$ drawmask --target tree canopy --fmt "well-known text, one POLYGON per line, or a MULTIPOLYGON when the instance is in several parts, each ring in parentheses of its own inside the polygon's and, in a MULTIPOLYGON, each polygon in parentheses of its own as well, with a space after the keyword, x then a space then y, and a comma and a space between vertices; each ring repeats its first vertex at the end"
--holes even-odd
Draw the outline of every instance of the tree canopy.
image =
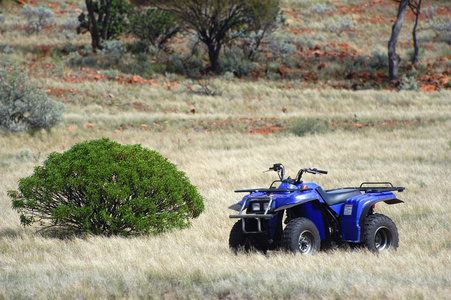
POLYGON ((196 32, 200 41, 205 45, 208 51, 208 55, 212 70, 218 72, 220 68, 219 58, 222 47, 228 42, 233 39, 232 33, 244 30, 268 30, 271 24, 275 22, 279 13, 279 0, 272 0, 263 2, 255 0, 151 0, 152 4, 169 11, 173 12, 179 19, 196 32))

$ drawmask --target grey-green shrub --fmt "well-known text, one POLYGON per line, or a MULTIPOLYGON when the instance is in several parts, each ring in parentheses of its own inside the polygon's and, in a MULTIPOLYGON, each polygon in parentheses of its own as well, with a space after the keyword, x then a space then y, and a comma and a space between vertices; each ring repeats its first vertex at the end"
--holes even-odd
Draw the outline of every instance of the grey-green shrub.
POLYGON ((305 117, 300 117, 293 120, 286 124, 287 131, 292 133, 297 136, 304 136, 310 134, 315 134, 324 133, 327 129, 326 125, 327 125, 326 121, 318 119, 305 117))
POLYGON ((30 225, 36 222, 47 230, 53 229, 60 233, 84 233, 109 236, 114 235, 128 236, 153 233, 157 234, 173 228, 184 228, 190 225, 190 219, 198 217, 204 209, 203 198, 189 181, 184 172, 177 170, 176 166, 157 152, 144 148, 139 145, 123 145, 104 138, 84 142, 77 144, 63 154, 55 152, 49 155, 43 166, 36 167, 33 175, 20 179, 18 191, 8 191, 13 206, 20 214, 20 220, 23 225, 30 225))
POLYGON ((399 88, 401 90, 411 90, 415 91, 419 90, 419 88, 418 84, 415 80, 415 77, 411 76, 407 76, 405 75, 401 77, 401 82, 399 88))
POLYGON ((43 6, 32 7, 28 5, 25 5, 22 10, 20 14, 27 19, 26 32, 31 33, 40 32, 44 26, 56 25, 56 19, 55 19, 53 11, 43 6))
POLYGON ((307 12, 311 14, 318 14, 320 15, 332 13, 335 9, 335 7, 333 6, 327 6, 320 4, 316 4, 310 8, 307 12))
POLYGON ((371 55, 373 55, 369 58, 368 65, 369 67, 374 70, 379 70, 383 69, 388 68, 388 58, 387 54, 383 53, 380 53, 376 51, 373 51, 371 55))
POLYGON ((17 132, 44 129, 48 130, 62 120, 62 114, 64 110, 64 104, 54 101, 49 98, 44 90, 34 87, 29 84, 29 79, 26 70, 16 65, 10 66, 0 65, 0 127, 10 132, 17 132))
POLYGON ((329 31, 335 33, 339 36, 345 31, 351 29, 355 28, 354 27, 353 23, 350 17, 345 17, 347 18, 342 18, 336 19, 333 23, 329 25, 329 31))

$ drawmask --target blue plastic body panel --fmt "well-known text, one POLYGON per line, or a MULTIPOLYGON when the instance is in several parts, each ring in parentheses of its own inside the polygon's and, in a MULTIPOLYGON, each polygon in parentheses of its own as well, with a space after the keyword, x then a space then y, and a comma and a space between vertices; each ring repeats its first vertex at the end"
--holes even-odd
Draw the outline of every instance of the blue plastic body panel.
MULTIPOLYGON (((308 191, 290 193, 288 192, 276 192, 271 194, 271 197, 276 200, 273 208, 276 209, 280 207, 287 206, 293 204, 300 204, 307 201, 316 200, 320 200, 320 202, 324 202, 319 195, 315 189, 315 188, 319 186, 313 183, 308 183, 309 188, 312 188, 312 190, 306 190, 308 191)), ((241 205, 250 197, 254 197, 263 196, 267 194, 264 192, 257 192, 250 194, 246 195, 237 203, 241 205)), ((284 183, 278 188, 288 188, 284 183)), ((291 184, 289 188, 299 188, 291 184)))
POLYGON ((315 225, 319 232, 321 241, 322 240, 324 240, 326 236, 325 234, 325 230, 324 221, 322 215, 321 207, 320 206, 319 201, 310 201, 303 204, 302 203, 302 207, 303 217, 310 219, 315 225))
POLYGON ((379 193, 367 193, 354 196, 346 200, 345 203, 341 204, 340 213, 342 220, 342 235, 344 241, 353 242, 361 242, 361 227, 360 220, 363 212, 370 206, 378 202, 396 198, 392 192, 381 192, 379 193))

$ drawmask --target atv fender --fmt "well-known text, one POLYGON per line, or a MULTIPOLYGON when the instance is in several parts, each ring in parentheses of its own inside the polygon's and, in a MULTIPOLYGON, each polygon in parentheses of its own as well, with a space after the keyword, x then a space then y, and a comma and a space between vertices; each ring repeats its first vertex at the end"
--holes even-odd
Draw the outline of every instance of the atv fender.
POLYGON ((405 202, 397 198, 392 192, 382 192, 380 193, 366 193, 352 197, 346 200, 341 209, 340 214, 342 218, 342 230, 343 240, 356 243, 361 242, 361 231, 367 215, 373 205, 379 202, 384 202, 391 205, 405 202))
MULTIPOLYGON (((277 201, 279 206, 275 208, 275 212, 279 211, 297 206, 297 205, 301 205, 307 202, 312 201, 317 201, 321 198, 317 192, 317 191, 313 189, 300 193, 295 193, 291 194, 281 195, 277 198, 277 201)), ((310 185, 309 188, 311 188, 310 185)))
POLYGON ((318 201, 318 199, 306 199, 295 203, 293 203, 286 205, 281 206, 275 209, 275 212, 281 211, 283 210, 292 208, 296 206, 301 205, 308 202, 313 201, 318 201))
POLYGON ((275 212, 286 210, 299 206, 301 207, 302 215, 298 216, 301 217, 308 218, 314 223, 318 230, 320 235, 320 240, 325 240, 328 236, 328 232, 324 229, 328 227, 324 220, 323 215, 322 207, 319 200, 309 198, 311 199, 305 199, 298 202, 285 205, 277 208, 275 212))

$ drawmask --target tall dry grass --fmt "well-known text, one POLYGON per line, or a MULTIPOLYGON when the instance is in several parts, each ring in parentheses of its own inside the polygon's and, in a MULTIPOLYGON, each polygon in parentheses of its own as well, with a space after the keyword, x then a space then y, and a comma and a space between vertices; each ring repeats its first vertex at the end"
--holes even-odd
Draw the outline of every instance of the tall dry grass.
MULTIPOLYGON (((401 103, 405 97, 412 100, 411 108, 404 111, 405 117, 420 116, 422 106, 427 117, 440 116, 443 122, 421 127, 400 127, 392 130, 370 129, 359 131, 340 130, 302 137, 286 134, 264 136, 225 132, 207 133, 186 129, 177 131, 177 126, 164 132, 133 129, 117 132, 107 127, 87 129, 81 126, 69 132, 67 122, 49 133, 40 133, 34 137, 23 135, 0 135, 1 154, 0 193, 0 295, 6 298, 290 298, 379 298, 400 299, 425 298, 446 299, 450 291, 451 238, 449 220, 451 216, 450 191, 451 134, 448 95, 412 94, 385 92, 352 93, 299 91, 299 102, 306 93, 326 107, 333 107, 334 101, 342 102, 343 106, 335 106, 337 116, 345 115, 359 98, 363 102, 356 106, 360 114, 374 118, 381 117, 371 104, 384 96, 393 103, 401 103), (26 176, 53 151, 64 151, 77 142, 104 136, 125 144, 139 143, 166 156, 187 174, 205 198, 206 210, 187 230, 171 232, 163 235, 128 239, 95 237, 64 240, 45 237, 35 233, 34 228, 20 228, 18 215, 12 209, 5 191, 16 188, 19 178, 26 176), (388 180, 407 189, 399 196, 406 204, 391 206, 379 204, 377 210, 391 217, 399 227, 400 246, 397 252, 375 255, 365 250, 350 251, 340 250, 321 253, 310 257, 294 256, 274 251, 265 256, 257 253, 234 255, 228 248, 228 235, 233 222, 228 217, 227 207, 240 199, 233 189, 268 186, 275 175, 261 172, 274 162, 283 162, 292 176, 300 167, 316 167, 330 170, 327 176, 309 177, 326 188, 357 185, 362 181, 388 180), (29 151, 29 155, 20 155, 25 149, 29 151)), ((321 110, 299 108, 293 115, 310 114, 314 116, 327 115, 321 110)), ((217 112, 205 113, 198 117, 214 118, 227 110, 219 107, 217 112)), ((253 116, 272 114, 272 107, 249 113, 253 116)), ((267 100, 268 104, 281 97, 275 89, 274 96, 267 100)), ((234 105, 234 111, 243 111, 246 103, 234 105)))

